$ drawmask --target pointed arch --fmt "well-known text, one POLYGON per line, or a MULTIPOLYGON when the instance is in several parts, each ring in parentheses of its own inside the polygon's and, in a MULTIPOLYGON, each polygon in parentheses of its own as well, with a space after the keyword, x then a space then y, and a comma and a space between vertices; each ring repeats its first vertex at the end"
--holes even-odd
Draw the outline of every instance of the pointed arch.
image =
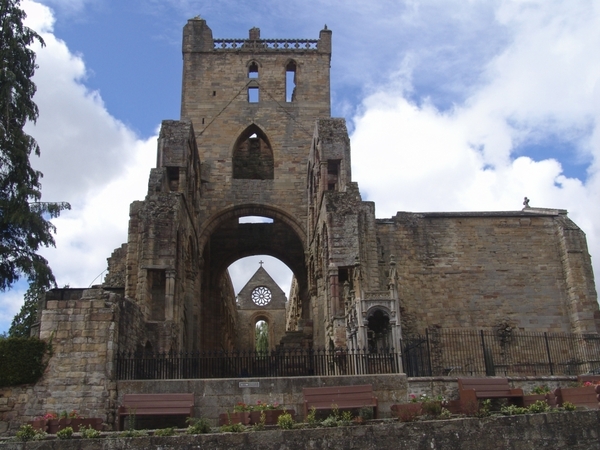
POLYGON ((274 178, 274 159, 271 145, 265 133, 257 126, 257 125, 252 124, 243 131, 235 142, 232 159, 233 175, 233 179, 245 179, 268 180, 274 178))

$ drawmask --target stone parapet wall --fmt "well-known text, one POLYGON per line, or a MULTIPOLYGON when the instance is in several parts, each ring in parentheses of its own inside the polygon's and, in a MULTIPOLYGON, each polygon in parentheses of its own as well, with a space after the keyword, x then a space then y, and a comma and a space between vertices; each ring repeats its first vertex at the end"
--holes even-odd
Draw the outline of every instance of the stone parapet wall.
POLYGON ((118 405, 122 401, 123 395, 134 393, 194 393, 196 401, 195 416, 208 418, 215 425, 219 414, 233 411, 233 406, 239 402, 256 405, 257 401, 272 403, 276 402, 295 410, 299 417, 303 418, 303 388, 343 385, 373 384, 374 394, 378 399, 380 417, 391 417, 391 404, 404 402, 407 397, 406 375, 402 374, 392 374, 390 375, 377 375, 322 377, 255 378, 235 379, 126 381, 117 381, 118 397, 118 405))
MULTIPOLYGON (((207 417, 215 424, 219 414, 230 411, 238 401, 255 405, 257 401, 268 402, 278 402, 289 408, 294 408, 302 419, 303 407, 303 399, 302 388, 334 385, 373 384, 375 394, 378 398, 380 417, 390 417, 390 408, 392 404, 408 402, 410 393, 418 396, 425 394, 430 397, 441 395, 450 400, 459 399, 457 377, 435 377, 407 378, 404 374, 399 375, 381 375, 326 377, 260 378, 246 379, 120 381, 116 382, 115 401, 111 402, 104 411, 96 410, 93 415, 114 420, 114 412, 123 399, 123 395, 133 393, 166 393, 195 392, 196 404, 195 417, 207 417), (249 387, 241 387, 240 383, 247 383, 249 387)), ((38 396, 48 395, 47 383, 43 380, 36 386, 19 386, 0 389, 0 435, 13 433, 27 420, 51 410, 40 409, 35 411, 30 407, 38 396)), ((510 377, 509 384, 514 388, 522 388, 525 393, 529 393, 537 386, 545 385, 552 389, 560 386, 564 387, 577 380, 576 376, 549 376, 545 377, 510 377)))
MULTIPOLYGON (((49 441, 26 443, 28 449, 91 450, 138 449, 142 450, 175 449, 183 450, 202 449, 241 448, 248 450, 302 450, 309 448, 336 450, 390 449, 407 450, 458 450, 495 449, 526 450, 543 448, 549 450, 591 450, 600 449, 599 425, 600 421, 600 411, 578 411, 558 414, 540 414, 505 417, 499 416, 483 419, 476 418, 404 423, 395 422, 377 423, 361 426, 291 430, 278 429, 256 432, 195 435, 180 435, 173 437, 154 437, 49 441)), ((1 446, 7 450, 22 450, 25 444, 12 441, 1 446)))

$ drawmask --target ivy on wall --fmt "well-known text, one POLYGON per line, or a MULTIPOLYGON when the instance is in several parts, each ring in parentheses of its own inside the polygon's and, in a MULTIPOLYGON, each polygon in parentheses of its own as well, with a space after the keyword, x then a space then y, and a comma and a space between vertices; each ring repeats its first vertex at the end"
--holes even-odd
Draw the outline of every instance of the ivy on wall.
POLYGON ((37 382, 42 375, 46 366, 46 360, 45 355, 50 349, 49 344, 36 338, 23 338, 11 337, 4 339, 0 339, 0 387, 11 386, 23 384, 29 384, 37 382))

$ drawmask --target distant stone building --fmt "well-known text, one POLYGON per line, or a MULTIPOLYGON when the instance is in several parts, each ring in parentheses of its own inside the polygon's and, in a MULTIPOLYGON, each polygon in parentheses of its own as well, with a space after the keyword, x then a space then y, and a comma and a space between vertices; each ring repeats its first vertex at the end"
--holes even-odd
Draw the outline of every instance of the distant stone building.
MULTIPOLYGON (((399 347, 400 339, 431 329, 511 330, 597 334, 600 330, 600 314, 585 234, 559 209, 529 208, 505 212, 400 212, 388 219, 375 219, 375 203, 362 201, 357 183, 352 180, 350 143, 344 119, 330 118, 331 30, 322 29, 318 39, 261 39, 259 29, 253 28, 248 39, 214 39, 206 22, 198 17, 187 22, 183 35, 183 75, 181 119, 164 121, 159 135, 156 167, 150 171, 147 196, 131 205, 127 242, 108 258, 109 272, 103 284, 90 289, 57 289, 48 294, 37 331, 42 339, 52 339, 54 353, 43 381, 25 393, 5 394, 19 404, 3 412, 2 424, 51 411, 76 409, 85 415, 99 414, 112 423, 120 392, 128 392, 127 380, 117 383, 117 352, 190 352, 252 349, 254 328, 258 319, 269 322, 271 348, 362 348, 374 354, 386 347, 399 347), (236 299, 227 268, 241 257, 266 254, 285 262, 294 275, 288 300, 261 267, 236 299), (246 216, 261 216, 272 220, 261 223, 245 223, 246 216)), ((374 147, 372 165, 403 163, 379 160, 374 147)))
POLYGON ((268 349, 274 350, 286 333, 286 312, 287 300, 285 294, 282 290, 262 266, 262 263, 260 267, 240 291, 237 297, 237 316, 236 349, 255 350, 256 325, 262 321, 266 323, 268 334, 268 349))

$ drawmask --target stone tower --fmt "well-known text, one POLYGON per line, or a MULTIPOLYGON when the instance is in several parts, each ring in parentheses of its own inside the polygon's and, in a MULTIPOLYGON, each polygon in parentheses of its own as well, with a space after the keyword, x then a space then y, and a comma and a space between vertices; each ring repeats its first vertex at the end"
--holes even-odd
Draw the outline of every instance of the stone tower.
POLYGON ((267 254, 278 258, 291 268, 297 281, 297 297, 301 303, 309 303, 305 255, 307 247, 307 212, 306 171, 316 120, 330 117, 330 85, 331 31, 322 29, 318 39, 269 40, 260 38, 260 29, 252 28, 248 39, 213 39, 212 32, 203 19, 192 19, 185 26, 183 36, 183 73, 181 121, 163 121, 158 144, 157 168, 151 171, 147 200, 132 204, 127 251, 126 296, 137 301, 148 323, 149 340, 161 349, 231 349, 235 344, 236 315, 233 290, 227 272, 228 266, 239 258, 256 254, 267 254), (239 223, 243 216, 261 216, 271 219, 272 223, 239 223))

